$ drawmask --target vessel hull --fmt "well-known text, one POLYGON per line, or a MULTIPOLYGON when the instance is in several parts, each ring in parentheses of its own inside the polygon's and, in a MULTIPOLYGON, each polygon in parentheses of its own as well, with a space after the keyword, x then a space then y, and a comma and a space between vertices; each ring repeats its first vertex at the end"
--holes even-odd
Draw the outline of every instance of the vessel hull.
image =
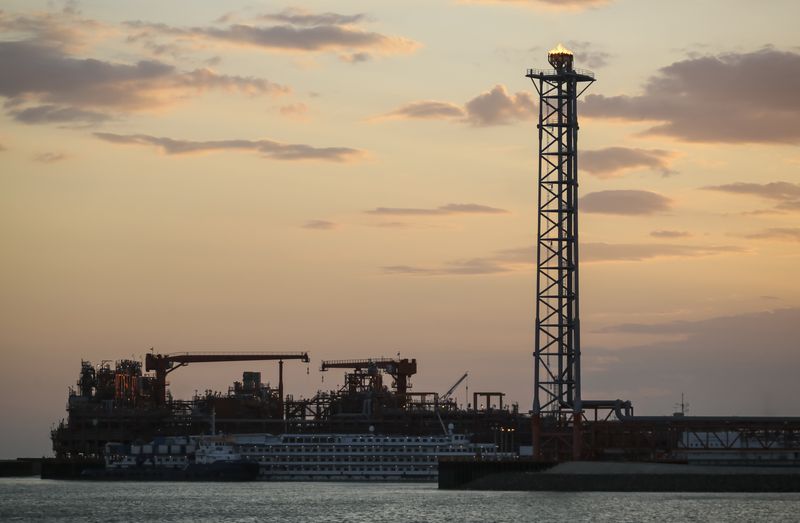
POLYGON ((252 462, 243 461, 239 462, 224 462, 208 464, 191 464, 183 468, 173 468, 146 466, 137 467, 96 469, 84 471, 80 478, 90 480, 156 481, 252 481, 257 479, 259 471, 259 465, 252 462))

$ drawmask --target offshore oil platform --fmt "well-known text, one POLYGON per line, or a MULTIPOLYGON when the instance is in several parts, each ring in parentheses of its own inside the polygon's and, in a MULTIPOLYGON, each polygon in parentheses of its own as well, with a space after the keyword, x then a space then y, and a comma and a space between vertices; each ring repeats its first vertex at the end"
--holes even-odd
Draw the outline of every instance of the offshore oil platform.
POLYGON ((466 377, 465 373, 446 393, 412 391, 411 378, 417 371, 417 360, 404 358, 382 358, 321 361, 320 370, 345 369, 343 385, 339 389, 318 392, 311 398, 297 398, 284 392, 283 366, 285 361, 296 360, 307 363, 311 360, 306 352, 276 353, 198 353, 147 354, 144 363, 134 360, 119 360, 112 366, 108 361, 96 366, 82 361, 76 388, 70 389, 67 406, 68 415, 52 432, 53 451, 58 459, 95 460, 102 458, 106 444, 110 442, 129 444, 162 436, 187 436, 199 434, 318 433, 431 435, 452 432, 471 434, 475 442, 495 443, 503 449, 519 448, 519 438, 530 439, 528 418, 520 413, 517 404, 504 405, 502 392, 474 392, 468 408, 459 408, 452 394, 466 377), (260 372, 243 372, 243 380, 234 382, 225 393, 208 390, 187 400, 175 399, 169 393, 166 379, 168 374, 191 363, 277 360, 279 369, 277 388, 264 383, 260 372))
POLYGON ((333 434, 430 435, 465 434, 475 443, 493 443, 502 452, 514 452, 515 459, 487 464, 441 461, 451 487, 483 474, 525 469, 532 470, 569 461, 607 461, 731 465, 800 465, 800 418, 688 416, 682 411, 670 416, 635 416, 631 401, 620 399, 584 399, 581 387, 581 355, 579 305, 578 162, 578 98, 596 80, 592 72, 574 68, 574 54, 560 46, 548 53, 549 70, 529 69, 526 73, 539 95, 538 223, 536 249, 537 270, 535 308, 534 392, 530 411, 505 403, 503 392, 476 392, 466 408, 459 407, 451 395, 460 380, 445 394, 412 391, 410 379, 417 371, 416 359, 385 358, 323 361, 320 370, 347 369, 342 387, 301 399, 285 393, 282 368, 286 360, 310 361, 308 353, 209 353, 147 354, 144 363, 123 359, 114 365, 82 363, 76 389, 70 392, 67 419, 51 432, 56 457, 70 460, 99 459, 109 442, 131 443, 159 437, 208 433, 333 434), (277 388, 263 383, 258 372, 247 372, 224 393, 208 391, 189 400, 173 399, 167 388, 167 374, 192 362, 278 360, 279 372, 277 388))

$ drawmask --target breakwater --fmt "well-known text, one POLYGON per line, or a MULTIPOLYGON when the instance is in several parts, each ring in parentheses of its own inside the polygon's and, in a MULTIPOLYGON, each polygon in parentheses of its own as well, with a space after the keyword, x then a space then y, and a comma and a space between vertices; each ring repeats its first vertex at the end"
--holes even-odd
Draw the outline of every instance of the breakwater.
POLYGON ((439 466, 439 489, 530 491, 586 491, 609 492, 800 492, 800 467, 729 467, 642 463, 573 462, 557 464, 528 461, 492 462, 440 461, 439 466))

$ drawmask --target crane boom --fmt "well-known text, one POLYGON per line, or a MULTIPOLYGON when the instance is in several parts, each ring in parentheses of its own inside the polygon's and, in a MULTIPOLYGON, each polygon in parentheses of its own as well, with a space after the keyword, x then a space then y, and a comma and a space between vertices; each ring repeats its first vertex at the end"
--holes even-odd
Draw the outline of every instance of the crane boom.
POLYGON ((147 354, 145 358, 145 371, 154 371, 156 375, 155 400, 158 405, 166 402, 166 374, 191 363, 278 360, 280 369, 279 382, 279 393, 283 402, 283 381, 282 376, 283 360, 300 360, 307 363, 310 359, 307 352, 240 352, 236 353, 216 352, 183 352, 185 353, 157 354, 147 354))
POLYGON ((465 372, 453 385, 441 398, 441 401, 447 401, 456 389, 468 376, 468 372, 465 372))
MULTIPOLYGON (((161 358, 176 363, 186 364, 190 363, 211 362, 251 361, 274 360, 285 360, 298 359, 309 363, 309 357, 307 352, 239 352, 235 353, 215 352, 185 352, 183 353, 173 353, 165 355, 152 355, 148 354, 146 360, 153 356, 156 358, 161 358)), ((149 367, 145 370, 151 370, 149 367)))
POLYGON ((417 364, 416 359, 410 359, 376 358, 374 359, 329 360, 325 360, 321 362, 320 370, 325 371, 331 368, 364 369, 375 368, 383 370, 394 378, 396 384, 397 394, 404 396, 409 388, 408 378, 417 372, 417 364))

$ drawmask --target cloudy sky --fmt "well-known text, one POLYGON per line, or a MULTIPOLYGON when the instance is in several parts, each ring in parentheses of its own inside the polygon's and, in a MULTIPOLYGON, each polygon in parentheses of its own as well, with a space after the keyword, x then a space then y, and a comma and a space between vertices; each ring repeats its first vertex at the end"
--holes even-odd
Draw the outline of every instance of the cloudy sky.
MULTIPOLYGON (((796 1, 704 0, 382 0, 373 2, 143 1, 138 2, 1 0, 0 5, 0 316, 2 457, 47 454, 49 427, 63 417, 67 390, 76 380, 81 360, 115 360, 155 350, 309 350, 313 365, 288 364, 287 392, 302 396, 339 385, 341 373, 318 374, 319 359, 401 355, 421 362, 413 390, 442 392, 467 370, 469 391, 502 390, 525 411, 531 407, 532 378, 537 99, 524 69, 546 66, 546 50, 560 42, 575 51, 577 64, 598 76, 581 101, 581 228, 584 397, 631 399, 638 414, 669 414, 684 392, 694 414, 799 414, 800 371, 800 40, 797 33, 800 5, 796 1)), ((223 390, 246 369, 261 370, 274 381, 274 365, 191 366, 171 375, 172 390, 181 398, 208 387, 223 390)))

